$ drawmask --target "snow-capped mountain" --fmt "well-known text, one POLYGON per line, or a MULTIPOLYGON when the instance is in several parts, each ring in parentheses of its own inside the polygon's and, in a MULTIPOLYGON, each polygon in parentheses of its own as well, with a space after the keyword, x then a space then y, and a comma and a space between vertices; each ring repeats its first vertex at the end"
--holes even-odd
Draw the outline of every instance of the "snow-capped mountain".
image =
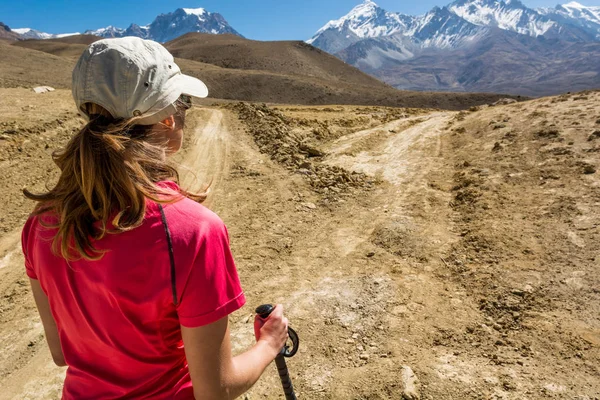
POLYGON ((29 28, 16 28, 11 31, 18 33, 22 39, 47 39, 60 38, 80 34, 77 32, 73 33, 57 34, 51 34, 43 32, 29 28))
POLYGON ((363 3, 355 7, 345 16, 337 20, 330 21, 306 42, 332 53, 334 53, 362 39, 376 37, 389 36, 399 32, 407 31, 414 23, 415 18, 407 15, 386 11, 381 8, 371 0, 365 0, 363 3))
POLYGON ((124 34, 126 30, 125 29, 113 27, 112 25, 107 26, 107 27, 94 30, 88 30, 83 33, 86 34, 98 36, 107 38, 116 37, 120 37, 125 36, 124 34))
POLYGON ((573 1, 563 5, 557 5, 555 9, 557 12, 570 17, 570 18, 583 20, 584 21, 588 21, 596 24, 600 24, 600 7, 588 7, 584 6, 579 3, 573 1))
POLYGON ((480 32, 479 26, 455 14, 447 7, 435 7, 425 15, 415 17, 386 11, 370 0, 366 0, 347 15, 337 20, 330 21, 306 42, 334 54, 345 49, 362 40, 377 38, 389 38, 384 46, 389 50, 390 46, 395 47, 394 43, 401 43, 402 49, 435 47, 440 48, 452 48, 469 41, 480 32), (408 38, 408 41, 400 37, 408 38))
POLYGON ((328 22, 307 42, 333 54, 350 64, 401 89, 422 90, 452 90, 483 91, 496 90, 513 93, 520 88, 528 95, 547 94, 569 88, 569 84, 584 87, 598 87, 600 74, 600 7, 589 7, 573 2, 550 9, 530 9, 518 0, 457 0, 445 7, 435 7, 425 15, 411 16, 386 11, 370 0, 366 0, 340 19, 328 22), (581 51, 581 59, 577 59, 577 51, 581 51))
POLYGON ((558 5, 554 8, 541 8, 536 10, 541 14, 544 15, 562 25, 568 25, 577 27, 585 31, 594 36, 596 40, 600 40, 600 7, 586 7, 574 1, 563 5, 558 5))
POLYGON ((475 25, 500 28, 501 29, 535 37, 542 36, 549 38, 590 41, 595 39, 596 33, 582 28, 578 22, 578 17, 556 17, 540 9, 530 9, 518 0, 456 0, 449 7, 452 12, 475 25))
POLYGON ((484 30, 479 26, 459 17, 446 7, 434 7, 430 12, 417 19, 412 29, 406 32, 406 36, 410 37, 423 48, 427 48, 432 47, 442 49, 459 47, 468 43, 481 34, 484 30))
POLYGON ((488 28, 475 25, 451 13, 447 7, 441 8, 435 7, 430 12, 416 19, 406 30, 397 32, 391 35, 364 39, 352 44, 336 54, 340 58, 368 73, 374 73, 377 69, 390 63, 407 60, 427 49, 453 49, 463 47, 483 36, 488 32, 488 28))
POLYGON ((575 2, 557 6, 555 9, 530 9, 518 0, 457 0, 443 8, 436 7, 427 14, 420 16, 412 16, 386 11, 371 0, 366 0, 340 19, 331 21, 321 28, 307 42, 333 54, 363 39, 385 37, 400 34, 411 37, 418 33, 416 40, 433 45, 439 44, 443 48, 447 47, 453 42, 460 42, 463 38, 455 33, 453 39, 448 39, 447 32, 453 29, 448 25, 460 25, 455 31, 460 32, 465 22, 482 27, 493 27, 534 37, 541 36, 558 39, 592 41, 600 38, 600 7, 587 7, 575 2))
POLYGON ((219 13, 212 13, 202 8, 190 9, 192 8, 180 8, 171 13, 159 15, 151 24, 143 26, 132 24, 126 29, 111 26, 94 30, 89 30, 84 33, 104 37, 112 37, 135 36, 154 40, 160 42, 167 42, 186 33, 193 32, 198 32, 216 34, 220 34, 229 33, 241 36, 238 32, 234 30, 219 13))
POLYGON ((85 31, 85 34, 93 35, 106 38, 122 37, 127 36, 135 36, 140 37, 145 39, 149 38, 149 26, 139 26, 135 24, 131 24, 127 29, 119 28, 112 26, 107 27, 94 30, 85 31))
POLYGON ((557 23, 533 10, 526 7, 518 0, 457 0, 450 5, 449 9, 458 16, 476 25, 483 26, 490 26, 523 34, 536 37, 544 34, 557 25, 557 23))

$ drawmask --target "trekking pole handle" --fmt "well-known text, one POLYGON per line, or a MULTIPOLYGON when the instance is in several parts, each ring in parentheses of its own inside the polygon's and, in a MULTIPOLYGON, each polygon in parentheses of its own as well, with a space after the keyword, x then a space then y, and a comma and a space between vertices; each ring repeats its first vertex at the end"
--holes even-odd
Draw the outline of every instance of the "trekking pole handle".
MULTIPOLYGON (((292 343, 291 349, 287 343, 282 349, 280 354, 288 358, 294 356, 298 350, 299 346, 299 337, 295 330, 288 326, 288 336, 292 343)), ((256 308, 255 312, 258 314, 261 319, 266 320, 271 314, 275 307, 271 304, 263 304, 256 308)))
MULTIPOLYGON (((296 352, 298 350, 299 340, 298 336, 294 330, 288 326, 288 335, 292 342, 292 347, 291 351, 287 343, 287 342, 276 357, 275 361, 286 400, 297 400, 287 366, 286 364, 285 357, 292 357, 296 352)), ((270 304, 266 304, 259 306, 255 311, 262 320, 266 320, 274 309, 275 307, 270 304)))

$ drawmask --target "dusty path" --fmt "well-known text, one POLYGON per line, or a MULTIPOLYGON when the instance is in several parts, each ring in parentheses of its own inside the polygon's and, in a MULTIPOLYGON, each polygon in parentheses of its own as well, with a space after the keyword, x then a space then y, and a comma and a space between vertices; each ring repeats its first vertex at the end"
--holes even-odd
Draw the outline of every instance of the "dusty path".
MULTIPOLYGON (((248 273, 242 261, 242 275, 247 285, 259 284, 257 296, 250 295, 248 300, 258 303, 254 298, 269 298, 285 303, 290 318, 304 337, 305 346, 290 364, 300 394, 307 398, 391 398, 402 392, 403 362, 430 370, 440 362, 432 354, 414 353, 415 347, 428 347, 431 339, 428 316, 434 314, 447 315, 439 319, 439 324, 452 324, 457 312, 445 300, 445 291, 459 292, 458 288, 443 284, 410 260, 405 263, 373 243, 377 236, 390 230, 414 251, 418 249, 436 265, 448 245, 448 217, 435 211, 423 219, 423 213, 448 200, 446 195, 432 194, 424 176, 438 165, 441 149, 440 130, 454 114, 448 112, 400 120, 340 138, 327 146, 328 156, 324 162, 390 179, 364 198, 349 198, 332 211, 303 209, 301 205, 311 196, 296 197, 293 193, 306 193, 304 182, 291 182, 287 185, 291 198, 287 199, 289 206, 276 207, 274 201, 267 201, 275 224, 288 225, 276 233, 283 247, 254 242, 255 248, 274 248, 269 259, 265 256, 259 270, 248 273), (427 237, 427 247, 418 241, 427 237), (289 215, 287 223, 281 215, 289 215)), ((268 373, 250 394, 277 399, 277 377, 268 373)), ((234 330, 241 344, 249 344, 252 338, 242 317, 234 330)), ((241 248, 252 248, 242 243, 241 248)))
POLYGON ((205 186, 210 184, 210 195, 205 204, 210 207, 214 198, 218 197, 223 181, 229 172, 230 158, 230 141, 228 129, 223 122, 223 111, 214 109, 198 109, 189 116, 185 124, 196 127, 194 132, 186 132, 186 149, 179 162, 181 185, 193 191, 200 191, 205 190, 205 186))

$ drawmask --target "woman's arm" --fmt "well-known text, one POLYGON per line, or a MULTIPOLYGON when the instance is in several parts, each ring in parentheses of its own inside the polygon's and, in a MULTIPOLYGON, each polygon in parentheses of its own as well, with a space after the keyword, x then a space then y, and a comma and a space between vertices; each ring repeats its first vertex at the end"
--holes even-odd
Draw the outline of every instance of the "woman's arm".
POLYGON ((287 320, 283 315, 283 306, 278 305, 260 330, 260 336, 253 347, 239 356, 232 357, 231 350, 230 336, 227 317, 206 326, 191 328, 181 327, 184 344, 195 396, 198 399, 218 400, 227 399, 233 399, 243 394, 255 384, 267 366, 277 355, 284 345, 287 338, 287 320))
POLYGON ((46 338, 54 363, 58 366, 66 366, 62 350, 59 339, 58 330, 54 319, 51 313, 48 299, 45 293, 44 293, 38 280, 29 278, 35 302, 43 325, 46 338))

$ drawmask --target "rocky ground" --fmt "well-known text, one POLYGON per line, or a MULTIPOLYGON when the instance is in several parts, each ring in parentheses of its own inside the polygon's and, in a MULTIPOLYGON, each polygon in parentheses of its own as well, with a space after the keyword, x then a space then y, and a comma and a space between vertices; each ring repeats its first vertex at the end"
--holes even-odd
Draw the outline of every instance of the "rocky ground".
MULTIPOLYGON (((476 107, 464 112, 353 106, 285 106, 239 103, 195 107, 190 116, 184 151, 177 156, 184 184, 189 187, 212 181, 208 205, 225 220, 249 305, 230 317, 236 352, 252 343, 251 315, 256 304, 280 301, 302 340, 300 351, 288 363, 299 398, 316 399, 590 399, 600 399, 600 316, 598 221, 598 175, 600 136, 600 92, 589 92, 503 105, 476 107)), ((50 156, 83 122, 74 112, 67 90, 35 95, 24 89, 0 89, 0 157, 5 177, 0 182, 3 208, 0 219, 0 399, 58 399, 64 370, 52 366, 28 287, 18 244, 20 228, 32 205, 19 194, 23 187, 38 191, 57 178, 50 156)), ((274 365, 248 394, 248 399, 282 397, 274 365)))

